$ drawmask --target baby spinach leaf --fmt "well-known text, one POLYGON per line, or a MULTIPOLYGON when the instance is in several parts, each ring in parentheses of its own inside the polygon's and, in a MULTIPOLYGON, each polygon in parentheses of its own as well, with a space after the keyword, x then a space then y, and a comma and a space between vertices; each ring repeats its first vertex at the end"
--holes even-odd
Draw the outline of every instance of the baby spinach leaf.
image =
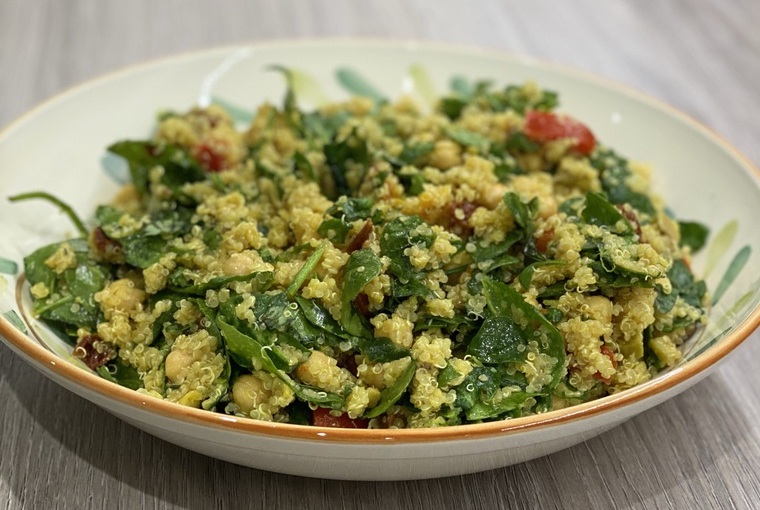
POLYGON ((436 380, 439 388, 443 388, 448 386, 455 380, 463 376, 451 363, 448 363, 439 373, 436 380))
POLYGON ((404 252, 413 245, 419 243, 426 247, 432 245, 433 240, 432 233, 429 237, 418 232, 424 222, 420 217, 416 216, 401 216, 388 223, 383 229, 380 239, 380 246, 382 254, 390 258, 389 272, 400 278, 409 279, 415 275, 416 271, 404 252))
POLYGON ((652 217, 656 216, 656 211, 649 198, 644 194, 632 190, 627 182, 632 173, 628 165, 628 161, 618 155, 610 149, 600 148, 590 159, 590 164, 599 171, 602 188, 611 203, 616 204, 628 204, 640 212, 652 217))
POLYGON ((478 133, 461 128, 451 128, 446 131, 447 136, 458 143, 464 146, 473 146, 486 153, 490 144, 490 139, 478 133))
POLYGON ((409 364, 394 383, 383 390, 378 404, 365 412, 364 417, 369 419, 377 417, 384 413, 400 399, 413 379, 416 369, 416 364, 410 359, 409 364))
POLYGON ((678 292, 670 292, 669 294, 665 294, 661 286, 656 286, 657 290, 657 295, 654 303, 656 312, 661 314, 665 314, 669 312, 675 305, 678 296, 678 292))
POLYGON ((589 224, 605 227, 612 231, 623 234, 628 234, 632 233, 632 227, 619 210, 600 193, 595 193, 591 192, 586 194, 585 199, 585 205, 581 213, 581 218, 589 224), (624 232, 617 232, 618 225, 626 225, 624 232))
POLYGON ((329 239, 335 243, 340 244, 344 244, 346 236, 351 229, 351 225, 346 223, 338 218, 327 218, 318 227, 317 232, 324 238, 329 239))
POLYGON ((132 182, 141 197, 145 197, 149 192, 149 176, 150 170, 158 166, 163 167, 164 171, 161 182, 169 187, 176 195, 180 186, 188 182, 194 182, 206 179, 206 174, 196 160, 189 155, 186 151, 178 146, 170 144, 161 146, 149 141, 120 141, 108 147, 108 151, 124 158, 128 162, 132 182))
POLYGON ((471 341, 467 349, 467 354, 475 357, 485 364, 499 364, 507 362, 515 362, 524 360, 527 355, 527 345, 528 341, 524 331, 509 317, 503 316, 486 318, 476 335, 471 341))
POLYGON ((49 291, 48 297, 34 299, 34 313, 43 319, 63 324, 74 328, 64 328, 68 331, 77 327, 85 327, 94 330, 101 313, 98 305, 94 299, 94 294, 103 289, 112 276, 107 266, 96 263, 89 256, 89 246, 85 239, 75 239, 39 248, 24 259, 27 280, 32 285, 43 283, 49 291), (68 245, 76 261, 76 266, 65 270, 59 274, 46 265, 45 261, 60 249, 64 244, 68 245))
POLYGON ((508 137, 505 144, 505 149, 511 154, 516 154, 535 153, 540 149, 541 145, 538 143, 528 138, 523 132, 517 131, 508 137))
POLYGON ((343 284, 342 299, 344 307, 352 302, 359 294, 365 286, 382 272, 382 264, 378 256, 371 249, 360 249, 351 254, 343 269, 343 284))
POLYGON ((681 236, 679 246, 684 247, 689 247, 692 253, 697 253, 705 244, 709 234, 709 228, 702 224, 697 222, 687 222, 678 222, 681 236))
POLYGON ((608 261, 604 261, 606 256, 602 255, 602 261, 597 261, 593 260, 588 262, 588 266, 592 269, 597 277, 599 287, 615 289, 629 287, 645 287, 650 288, 654 286, 654 279, 639 272, 629 271, 608 261))
POLYGON ((534 396, 524 391, 514 391, 507 396, 498 400, 494 399, 486 402, 482 401, 475 402, 465 413, 468 420, 474 421, 497 418, 511 411, 519 409, 529 397, 534 396))
POLYGON ((288 324, 292 314, 290 307, 290 302, 284 292, 272 292, 270 293, 261 293, 255 294, 255 301, 253 307, 253 311, 256 321, 263 329, 272 330, 281 330, 288 324))
POLYGON ((503 283, 494 280, 488 277, 484 277, 482 283, 488 309, 493 317, 509 317, 516 321, 526 338, 535 338, 539 343, 539 350, 556 360, 551 371, 552 379, 547 386, 547 392, 557 385, 565 370, 565 347, 563 338, 557 329, 532 305, 526 302, 520 294, 512 288, 503 283))
POLYGON ((678 259, 673 261, 672 265, 667 274, 672 284, 672 290, 671 294, 681 297, 684 301, 690 305, 698 308, 702 308, 702 300, 706 291, 706 287, 705 282, 696 280, 688 267, 683 260, 678 259))
POLYGON ((534 198, 528 202, 523 202, 519 195, 513 192, 504 193, 503 199, 513 216, 517 224, 526 231, 532 233, 533 226, 532 224, 538 212, 538 199, 534 198))
POLYGON ((315 327, 326 332, 330 335, 348 341, 352 341, 355 337, 346 332, 336 320, 331 316, 329 312, 317 304, 315 301, 304 298, 296 295, 295 299, 299 306, 306 320, 315 327))
POLYGON ((398 159, 403 163, 407 165, 418 165, 424 157, 433 152, 435 145, 433 142, 421 142, 419 143, 408 144, 403 147, 401 154, 400 152, 398 159))
POLYGON ((97 372, 102 378, 133 390, 137 390, 143 387, 143 383, 137 369, 126 363, 119 358, 117 358, 107 364, 98 367, 97 372))
POLYGON ((445 115, 451 120, 457 120, 468 103, 464 100, 456 97, 443 97, 438 104, 438 110, 445 115))
POLYGON ((359 342, 358 347, 361 353, 369 360, 376 363, 383 363, 397 360, 410 355, 408 350, 400 347, 393 343, 389 338, 362 338, 359 342))
POLYGON ((221 276, 212 278, 206 282, 187 286, 179 286, 171 285, 169 290, 182 294, 187 294, 203 296, 208 290, 219 289, 229 283, 250 281, 252 285, 252 292, 256 293, 265 291, 270 287, 274 280, 274 274, 270 271, 256 272, 244 275, 226 276, 221 276))
POLYGON ((328 197, 334 199, 344 195, 350 196, 353 193, 348 184, 346 173, 348 170, 349 161, 359 165, 365 169, 369 168, 372 158, 367 145, 366 141, 353 134, 341 142, 335 141, 324 145, 323 150, 326 159, 326 163, 330 171, 335 187, 335 192, 328 197))

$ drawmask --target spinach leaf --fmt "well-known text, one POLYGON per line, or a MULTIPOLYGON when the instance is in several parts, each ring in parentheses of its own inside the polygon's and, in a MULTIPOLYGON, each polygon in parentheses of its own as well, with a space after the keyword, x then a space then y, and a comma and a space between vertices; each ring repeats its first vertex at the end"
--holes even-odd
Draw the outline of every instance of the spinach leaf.
POLYGON ((108 147, 108 151, 126 159, 128 163, 132 182, 141 197, 147 197, 150 188, 149 177, 150 170, 158 166, 163 167, 164 171, 161 182, 171 189, 175 197, 179 197, 179 189, 183 184, 206 179, 206 174, 198 162, 183 149, 175 145, 158 145, 149 141, 121 141, 108 147))
POLYGON ((633 174, 628 165, 628 161, 618 155, 609 149, 599 148, 590 159, 590 164, 599 171, 603 190, 612 204, 628 204, 640 212, 651 217, 656 216, 656 211, 649 198, 644 194, 631 190, 626 180, 633 174))
POLYGON ((508 137, 505 144, 505 148, 510 154, 517 155, 527 153, 536 153, 542 147, 539 143, 534 141, 529 138, 522 131, 517 131, 508 137))
POLYGON ((709 234, 709 229, 703 224, 696 222, 678 222, 681 236, 679 246, 684 247, 689 247, 692 253, 697 253, 705 244, 709 234))
POLYGON ((597 261, 593 260, 588 262, 588 266, 592 269, 597 277, 597 283, 599 287, 614 289, 628 287, 648 287, 650 288, 654 286, 654 279, 650 277, 645 277, 640 273, 626 270, 626 269, 607 262, 603 262, 606 258, 604 254, 601 257, 603 261, 597 261))
POLYGON ((513 391, 506 398, 496 393, 505 385, 515 386, 514 381, 510 381, 494 368, 475 366, 462 383, 456 387, 456 404, 463 409, 468 420, 472 421, 496 418, 520 408, 526 399, 533 396, 523 391, 513 391))
POLYGON ((514 362, 523 361, 528 353, 527 346, 528 340, 523 331, 510 317, 503 316, 486 318, 476 335, 471 341, 467 349, 467 355, 474 356, 480 361, 487 364, 499 364, 507 362, 514 362))
POLYGON ((328 198, 335 199, 343 195, 352 195, 352 191, 349 186, 346 173, 350 162, 359 165, 366 171, 369 167, 372 161, 372 157, 368 148, 366 141, 360 138, 355 133, 340 142, 334 141, 324 145, 323 150, 326 159, 326 163, 330 171, 335 188, 334 193, 327 193, 328 198))
POLYGON ((400 399, 413 379, 416 369, 416 364, 410 359, 409 364, 394 383, 383 390, 378 404, 365 412, 364 417, 369 419, 377 417, 384 413, 400 399))
POLYGON ((357 319, 352 320, 352 315, 356 314, 352 304, 353 300, 357 297, 365 286, 382 272, 382 264, 378 256, 371 249, 362 249, 356 251, 351 254, 343 270, 342 309, 342 319, 343 327, 356 336, 364 336, 363 331, 353 326, 357 319), (348 326, 352 323, 352 327, 348 326))
POLYGON ((389 338, 364 338, 359 341, 358 347, 363 356, 375 363, 384 363, 400 359, 410 355, 409 351, 400 347, 393 343, 389 338))
POLYGON ((272 292, 255 294, 255 301, 253 307, 253 311, 256 322, 260 325, 262 329, 273 330, 280 330, 286 327, 292 317, 292 313, 290 307, 290 302, 284 292, 272 292))
POLYGON ((594 225, 604 227, 615 233, 622 235, 629 235, 633 233, 633 228, 630 222, 623 216, 621 212, 600 193, 595 193, 591 192, 586 194, 585 201, 585 205, 581 213, 581 218, 588 223, 594 225))
POLYGON ((502 267, 511 266, 522 263, 521 259, 509 253, 513 245, 524 237, 521 233, 514 231, 509 233, 505 239, 501 242, 485 246, 476 245, 475 251, 472 252, 471 256, 473 260, 484 272, 488 273, 502 267))
POLYGON ((135 368, 121 360, 119 357, 107 364, 98 367, 97 372, 102 378, 114 383, 128 388, 132 390, 143 388, 143 382, 138 372, 135 368))
POLYGON ((317 176, 309 160, 299 151, 295 151, 293 155, 293 161, 294 171, 299 174, 305 180, 317 182, 318 181, 317 176))
POLYGON ((674 261, 667 273, 672 285, 672 293, 680 297, 690 305, 698 308, 702 308, 702 301, 706 291, 706 286, 705 282, 696 280, 688 267, 683 260, 678 259, 674 261))
POLYGON ((523 202, 519 195, 513 192, 508 192, 502 197, 513 216, 518 226, 531 234, 533 229, 533 221, 535 220, 538 210, 538 199, 534 198, 528 202, 523 202))
POLYGON ((422 159, 433 151, 435 146, 434 142, 422 142, 420 143, 408 144, 403 147, 402 151, 397 158, 404 164, 409 165, 418 165, 422 159))
POLYGON ((319 329, 324 331, 333 337, 348 341, 353 341, 355 337, 346 332, 336 320, 330 315, 328 311, 318 305, 315 301, 304 298, 297 295, 295 299, 298 304, 306 320, 311 324, 319 329))
POLYGON ((212 278, 206 282, 187 286, 180 286, 170 285, 169 289, 180 294, 184 294, 204 296, 208 290, 215 289, 219 289, 229 283, 250 281, 252 284, 252 292, 256 293, 266 291, 274 281, 274 274, 270 271, 256 272, 244 275, 226 276, 221 276, 212 278))
POLYGON ((351 225, 346 223, 338 218, 327 218, 319 226, 317 230, 320 236, 326 239, 329 239, 335 243, 340 244, 344 244, 346 236, 351 229, 351 225))
POLYGON ((460 128, 451 128, 446 131, 447 136, 458 143, 464 146, 470 146, 478 148, 482 152, 487 152, 490 144, 490 139, 478 133, 460 128))
POLYGON ((164 255, 170 251, 169 242, 175 238, 186 234, 191 230, 193 210, 187 207, 178 207, 174 209, 161 210, 151 213, 138 230, 125 233, 119 225, 120 219, 125 215, 108 206, 100 206, 96 212, 96 218, 102 230, 108 237, 121 244, 126 262, 132 266, 144 269, 160 260, 164 255))
POLYGON ((384 226, 379 243, 382 254, 391 260, 387 272, 397 278, 392 284, 392 290, 394 297, 420 296, 427 296, 431 293, 424 284, 425 273, 415 269, 405 252, 410 247, 418 244, 427 248, 432 245, 434 238, 433 232, 425 233, 424 222, 420 216, 400 216, 384 226))
POLYGON ((451 120, 457 120, 468 103, 464 100, 456 97, 443 97, 438 104, 438 110, 445 115, 451 120))
POLYGON ((89 246, 85 239, 75 239, 42 247, 23 259, 27 278, 31 286, 41 282, 46 286, 49 292, 45 298, 34 298, 34 313, 41 318, 68 326, 66 332, 74 334, 77 327, 85 327, 93 331, 101 314, 100 309, 94 298, 94 294, 103 289, 111 277, 109 267, 93 261, 89 256, 89 246), (46 260, 65 245, 69 246, 77 266, 65 270, 59 274, 45 264, 46 260))
POLYGON ((517 411, 515 418, 521 414, 519 410, 527 399, 534 396, 526 392, 520 391, 516 391, 507 396, 498 400, 494 399, 488 402, 478 401, 469 409, 465 412, 466 416, 469 421, 475 421, 496 418, 512 411, 517 411))
POLYGON ((552 379, 547 385, 547 393, 558 384, 565 370, 565 347, 563 338, 557 329, 532 305, 526 302, 518 292, 505 284, 485 276, 482 281, 483 291, 490 314, 494 317, 508 317, 514 319, 526 338, 534 338, 539 341, 539 350, 556 360, 551 371, 552 379))

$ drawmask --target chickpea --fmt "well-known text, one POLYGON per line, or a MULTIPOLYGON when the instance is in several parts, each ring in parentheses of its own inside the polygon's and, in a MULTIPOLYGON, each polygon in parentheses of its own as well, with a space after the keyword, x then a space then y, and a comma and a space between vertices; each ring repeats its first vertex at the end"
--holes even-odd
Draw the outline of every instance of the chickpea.
POLYGON ((267 402, 272 395, 271 391, 266 389, 262 380, 250 374, 246 374, 238 377, 233 385, 232 392, 233 401, 238 407, 241 413, 248 414, 262 403, 267 402))
POLYGON ((609 299, 603 296, 590 296, 585 298, 585 302, 589 308, 589 314, 595 319, 605 323, 610 323, 612 319, 613 305, 609 299))
POLYGON ((296 376, 304 383, 319 387, 323 387, 324 383, 320 381, 319 376, 321 374, 327 373, 331 371, 331 365, 336 365, 336 361, 332 358, 319 351, 313 351, 309 358, 304 362, 299 365, 296 369, 296 376))
POLYGON ((179 382, 180 375, 183 369, 189 367, 195 360, 192 352, 186 350, 178 349, 170 352, 167 356, 165 362, 165 373, 167 378, 174 383, 179 382))
POLYGON ((486 208, 493 209, 498 206, 507 190, 506 186, 500 183, 496 183, 481 190, 480 198, 479 202, 486 208))

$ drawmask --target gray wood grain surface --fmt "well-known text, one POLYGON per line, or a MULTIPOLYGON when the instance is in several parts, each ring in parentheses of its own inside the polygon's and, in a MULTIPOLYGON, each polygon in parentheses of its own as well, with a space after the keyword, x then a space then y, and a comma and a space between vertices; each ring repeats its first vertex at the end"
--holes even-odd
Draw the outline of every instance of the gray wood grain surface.
MULTIPOLYGON (((303 479, 244 468, 186 451, 141 432, 43 378, 5 347, 0 345, 0 508, 331 508, 760 508, 760 338, 757 331, 714 375, 687 392, 601 436, 555 455, 515 466, 474 475, 418 482, 358 483, 303 479)), ((760 164, 760 4, 757 0, 599 1, 519 1, 393 0, 377 1, 325 0, 229 0, 216 2, 195 0, 0 0, 0 126, 6 125, 35 104, 83 80, 153 57, 229 43, 285 38, 344 36, 417 39, 464 43, 528 54, 593 72, 634 87, 682 109, 721 134, 755 162, 760 164)))

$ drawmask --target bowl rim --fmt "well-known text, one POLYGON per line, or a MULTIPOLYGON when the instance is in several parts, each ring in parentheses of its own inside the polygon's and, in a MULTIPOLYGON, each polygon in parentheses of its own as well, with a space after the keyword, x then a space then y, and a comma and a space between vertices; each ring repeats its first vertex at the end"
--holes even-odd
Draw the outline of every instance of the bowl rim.
MULTIPOLYGON (((148 396, 110 382, 59 357, 29 336, 16 329, 5 317, 0 316, 0 338, 28 362, 42 371, 63 378, 69 383, 131 407, 153 413, 161 417, 238 433, 266 436, 270 438, 310 440, 356 444, 390 444, 482 439, 537 430, 586 419, 629 406, 671 389, 711 367, 734 350, 760 326, 760 305, 756 305, 734 331, 693 359, 655 379, 616 394, 574 406, 541 414, 500 421, 432 428, 410 429, 347 429, 276 423, 237 417, 184 406, 148 396)), ((665 102, 614 80, 566 65, 528 55, 475 45, 408 39, 327 37, 249 41, 166 55, 131 64, 84 81, 48 98, 0 129, 0 144, 13 133, 57 103, 105 83, 153 67, 246 48, 297 49, 306 45, 332 46, 346 44, 399 51, 418 49, 448 52, 462 56, 480 56, 547 69, 610 89, 664 112, 705 135, 737 160, 760 186, 760 169, 747 157, 712 129, 665 102)), ((16 285, 16 300, 20 303, 22 285, 16 285)))

